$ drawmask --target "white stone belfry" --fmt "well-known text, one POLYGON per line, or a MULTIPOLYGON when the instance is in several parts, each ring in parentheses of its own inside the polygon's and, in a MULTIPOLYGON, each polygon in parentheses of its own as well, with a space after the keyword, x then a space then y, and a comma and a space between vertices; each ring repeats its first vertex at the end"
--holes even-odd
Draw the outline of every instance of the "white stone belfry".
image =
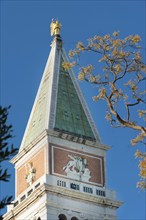
POLYGON ((116 220, 116 211, 122 203, 116 199, 115 191, 107 189, 106 182, 106 153, 109 148, 102 143, 88 108, 82 94, 74 74, 72 70, 66 70, 62 67, 62 63, 68 61, 62 42, 60 35, 61 26, 59 22, 53 20, 51 24, 51 34, 54 38, 51 45, 51 50, 34 103, 26 128, 19 152, 11 161, 15 166, 15 174, 16 178, 15 191, 15 198, 11 205, 7 206, 7 213, 3 216, 5 220, 24 220, 28 219, 35 220, 116 220))

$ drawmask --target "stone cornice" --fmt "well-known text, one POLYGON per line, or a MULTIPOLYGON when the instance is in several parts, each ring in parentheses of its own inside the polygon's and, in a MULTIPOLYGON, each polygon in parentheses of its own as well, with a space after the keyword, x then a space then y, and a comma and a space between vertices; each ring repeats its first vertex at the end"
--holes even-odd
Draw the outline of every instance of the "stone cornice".
POLYGON ((48 136, 49 138, 49 136, 61 138, 61 139, 70 141, 75 142, 80 144, 84 144, 91 147, 96 148, 98 148, 106 151, 110 149, 110 147, 102 144, 100 143, 95 143, 97 142, 87 140, 80 137, 77 137, 73 135, 64 133, 63 132, 55 131, 44 130, 37 138, 19 152, 15 157, 10 160, 10 162, 14 164, 21 158, 29 151, 38 143, 45 137, 48 136))
POLYGON ((63 196, 72 198, 73 199, 78 199, 83 201, 90 202, 100 205, 105 206, 109 206, 110 208, 114 208, 116 209, 120 207, 123 203, 123 202, 115 200, 110 199, 105 197, 102 197, 102 198, 91 195, 86 194, 79 192, 78 192, 64 188, 61 188, 56 186, 52 186, 45 184, 45 187, 47 192, 51 192, 56 194, 59 195, 59 194, 63 196))
POLYGON ((106 150, 106 151, 110 149, 112 147, 105 145, 104 145, 100 143, 94 142, 96 141, 91 141, 81 137, 78 137, 74 135, 67 133, 69 134, 59 131, 53 131, 55 130, 51 131, 47 130, 48 136, 53 136, 58 137, 62 139, 78 143, 87 145, 88 146, 95 148, 100 148, 98 149, 106 150))

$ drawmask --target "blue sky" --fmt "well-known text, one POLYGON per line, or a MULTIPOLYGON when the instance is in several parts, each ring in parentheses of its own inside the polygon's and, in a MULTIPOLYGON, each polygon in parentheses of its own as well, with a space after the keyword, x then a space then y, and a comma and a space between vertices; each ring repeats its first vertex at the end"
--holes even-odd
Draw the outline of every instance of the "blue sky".
MULTIPOLYGON (((64 42, 64 46, 67 52, 74 48, 76 41, 85 41, 96 34, 106 34, 111 33, 118 29, 124 37, 130 34, 139 34, 143 40, 142 44, 145 49, 145 40, 146 36, 145 25, 145 4, 144 0, 132 1, 125 0, 121 1, 97 1, 26 1, 2 1, 1 3, 1 93, 1 102, 3 106, 12 105, 9 121, 13 124, 15 137, 12 139, 14 146, 19 147, 34 100, 49 53, 51 40, 49 27, 52 18, 58 18, 62 25, 61 35, 64 42)), ((101 137, 103 143, 112 147, 107 154, 107 184, 108 188, 116 190, 118 199, 124 202, 117 212, 119 220, 143 220, 146 218, 145 203, 145 194, 136 188, 136 183, 138 180, 138 162, 134 157, 134 153, 137 147, 131 147, 129 140, 137 133, 127 129, 112 129, 105 119, 104 109, 104 105, 92 102, 92 96, 95 95, 95 89, 86 84, 81 83, 81 87, 101 137)), ((10 165, 10 170, 12 174, 11 182, 0 188, 2 192, 7 186, 7 193, 14 194, 14 170, 12 165, 10 165)), ((145 55, 145 50, 143 50, 143 54, 145 55)))

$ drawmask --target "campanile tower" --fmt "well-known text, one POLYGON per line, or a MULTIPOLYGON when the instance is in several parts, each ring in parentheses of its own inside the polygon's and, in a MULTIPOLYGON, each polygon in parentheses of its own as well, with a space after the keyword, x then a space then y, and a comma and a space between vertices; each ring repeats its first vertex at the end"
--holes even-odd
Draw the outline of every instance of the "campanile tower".
POLYGON ((4 220, 97 220, 116 220, 116 210, 122 203, 116 200, 115 192, 107 189, 106 184, 106 151, 110 148, 102 144, 98 133, 72 70, 66 70, 62 67, 62 63, 68 61, 67 57, 62 44, 62 40, 60 36, 60 30, 61 26, 58 21, 52 21, 51 26, 51 34, 54 38, 51 45, 51 49, 38 91, 22 141, 19 152, 11 161, 15 166, 16 173, 15 198, 12 205, 8 205, 8 211, 4 216, 4 220))

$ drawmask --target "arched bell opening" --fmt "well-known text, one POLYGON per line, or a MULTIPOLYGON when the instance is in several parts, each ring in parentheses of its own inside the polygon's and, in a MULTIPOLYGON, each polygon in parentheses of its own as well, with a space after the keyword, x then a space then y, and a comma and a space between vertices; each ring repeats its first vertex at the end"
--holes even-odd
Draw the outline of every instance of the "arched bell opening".
POLYGON ((58 220, 67 220, 67 217, 63 214, 61 214, 58 216, 58 220))

